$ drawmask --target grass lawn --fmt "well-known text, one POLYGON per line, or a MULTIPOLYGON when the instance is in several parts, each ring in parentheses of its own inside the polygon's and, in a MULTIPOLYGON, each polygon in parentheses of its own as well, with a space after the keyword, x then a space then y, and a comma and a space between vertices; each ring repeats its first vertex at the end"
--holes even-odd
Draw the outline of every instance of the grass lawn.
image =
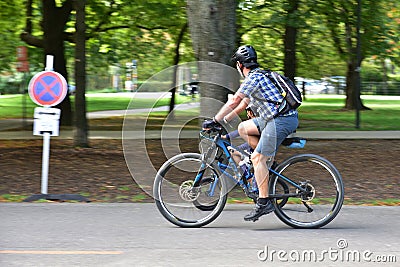
MULTIPOLYGON (((302 105, 299 109, 300 126, 299 129, 304 130, 356 130, 355 125, 356 116, 355 111, 347 111, 343 110, 344 103, 345 99, 343 97, 325 98, 309 97, 302 105)), ((364 110, 360 111, 360 130, 400 130, 400 98, 395 98, 392 100, 378 99, 380 98, 374 99, 371 97, 366 97, 363 101, 364 105, 372 110, 364 110)))
MULTIPOLYGON (((34 108, 38 106, 32 102, 28 95, 7 95, 3 96, 0 96, 0 119, 15 118, 22 118, 22 107, 26 105, 27 116, 33 115, 34 108)), ((114 94, 109 96, 102 96, 88 94, 86 95, 87 107, 87 111, 89 112, 107 110, 125 110, 131 102, 131 97, 126 96, 118 96, 118 94, 114 94)), ((157 101, 154 99, 135 99, 134 106, 135 109, 158 107, 159 106, 165 106, 169 105, 169 98, 164 98, 157 101)), ((188 101, 189 97, 178 96, 176 100, 177 104, 183 102, 188 101)), ((72 107, 74 104, 74 97, 71 97, 72 107)))

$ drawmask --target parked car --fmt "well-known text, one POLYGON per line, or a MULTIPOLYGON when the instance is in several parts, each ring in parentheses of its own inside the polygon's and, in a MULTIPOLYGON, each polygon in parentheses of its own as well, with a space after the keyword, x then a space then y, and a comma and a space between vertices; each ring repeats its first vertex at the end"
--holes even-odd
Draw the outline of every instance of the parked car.
POLYGON ((333 88, 334 93, 339 94, 343 94, 345 90, 346 86, 346 77, 344 76, 331 76, 326 79, 326 80, 334 89, 333 88))
POLYGON ((300 78, 302 77, 297 77, 295 78, 297 87, 301 90, 302 90, 304 85, 305 93, 306 95, 313 94, 323 94, 334 93, 333 87, 328 83, 324 81, 310 79, 300 78))

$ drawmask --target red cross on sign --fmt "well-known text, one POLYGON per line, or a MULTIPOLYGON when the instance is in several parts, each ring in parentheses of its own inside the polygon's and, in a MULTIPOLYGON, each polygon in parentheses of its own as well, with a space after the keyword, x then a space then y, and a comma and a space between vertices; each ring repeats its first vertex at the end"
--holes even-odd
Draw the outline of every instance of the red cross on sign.
POLYGON ((52 71, 44 71, 35 75, 31 80, 28 86, 28 91, 32 101, 39 105, 44 106, 54 106, 60 103, 65 97, 67 93, 68 89, 66 81, 64 77, 60 74, 56 72, 52 71))

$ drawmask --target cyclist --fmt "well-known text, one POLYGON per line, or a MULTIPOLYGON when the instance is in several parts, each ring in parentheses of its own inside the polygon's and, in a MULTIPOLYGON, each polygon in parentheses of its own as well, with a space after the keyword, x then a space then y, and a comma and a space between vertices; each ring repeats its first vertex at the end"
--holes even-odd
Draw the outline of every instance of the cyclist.
POLYGON ((239 47, 232 57, 232 61, 236 64, 237 69, 244 79, 242 83, 232 99, 227 102, 214 117, 213 120, 207 121, 203 124, 203 128, 210 128, 219 123, 226 124, 244 110, 249 102, 256 108, 257 117, 251 120, 244 121, 239 124, 238 128, 240 136, 254 148, 251 158, 254 168, 254 175, 259 188, 259 197, 254 209, 250 213, 243 218, 247 221, 256 221, 263 215, 267 214, 274 211, 274 207, 268 195, 268 183, 269 177, 268 164, 272 163, 278 147, 287 136, 295 131, 298 125, 298 115, 296 110, 290 110, 284 114, 279 114, 280 108, 284 104, 284 100, 279 90, 260 70, 255 49, 249 45, 245 45, 239 47))

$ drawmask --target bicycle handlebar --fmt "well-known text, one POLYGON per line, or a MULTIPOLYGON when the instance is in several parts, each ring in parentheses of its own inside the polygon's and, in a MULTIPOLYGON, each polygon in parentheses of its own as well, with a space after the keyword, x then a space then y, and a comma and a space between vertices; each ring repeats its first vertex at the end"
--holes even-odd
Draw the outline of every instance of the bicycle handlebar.
POLYGON ((218 134, 222 132, 223 128, 221 125, 214 125, 216 126, 212 126, 211 128, 204 128, 203 127, 202 132, 210 134, 213 133, 218 133, 218 134))

